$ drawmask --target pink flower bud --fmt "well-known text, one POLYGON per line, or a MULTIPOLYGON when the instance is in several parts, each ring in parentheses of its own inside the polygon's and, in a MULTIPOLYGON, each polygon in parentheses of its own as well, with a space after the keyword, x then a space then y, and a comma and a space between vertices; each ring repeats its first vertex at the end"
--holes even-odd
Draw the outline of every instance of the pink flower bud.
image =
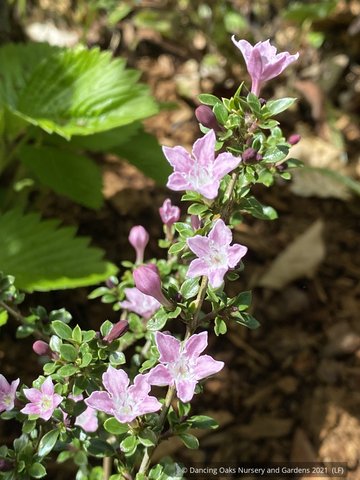
POLYGON ((213 130, 218 132, 223 130, 223 128, 219 123, 216 117, 211 108, 205 105, 201 105, 195 109, 195 115, 198 121, 205 127, 213 130))
POLYGON ((286 141, 292 145, 295 145, 301 140, 301 136, 296 134, 297 135, 294 135, 290 136, 288 140, 286 141))
POLYGON ((191 224, 193 231, 196 231, 204 226, 202 221, 198 215, 191 215, 191 224))
POLYGON ((173 308, 173 304, 166 298, 162 292, 160 276, 155 272, 153 268, 148 265, 146 266, 140 266, 135 269, 133 273, 133 277, 138 290, 145 294, 153 297, 164 306, 171 309, 173 308))
POLYGON ((160 216, 164 224, 169 228, 176 222, 179 220, 180 216, 180 208, 176 206, 172 206, 171 204, 171 200, 170 199, 166 199, 163 204, 163 205, 159 210, 160 216))
POLYGON ((33 347, 32 347, 35 353, 40 356, 46 356, 51 357, 53 353, 47 343, 41 340, 38 340, 34 342, 33 347))
POLYGON ((242 157, 242 162, 246 165, 250 165, 261 161, 262 159, 262 155, 260 154, 254 149, 250 147, 243 152, 242 157))
POLYGON ((106 344, 110 344, 117 339, 123 336, 129 329, 129 324, 128 322, 124 320, 120 320, 120 321, 116 323, 108 334, 104 337, 103 342, 106 344))
POLYGON ((136 259, 135 264, 143 263, 144 255, 144 251, 147 244, 149 240, 149 235, 145 228, 141 226, 136 226, 131 229, 128 239, 130 243, 134 248, 136 252, 136 259))

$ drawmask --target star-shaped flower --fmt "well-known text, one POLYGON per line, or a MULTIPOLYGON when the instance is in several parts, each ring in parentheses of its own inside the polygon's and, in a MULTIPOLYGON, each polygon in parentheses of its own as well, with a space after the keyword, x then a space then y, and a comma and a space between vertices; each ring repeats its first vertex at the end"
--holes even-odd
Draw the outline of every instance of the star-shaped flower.
POLYGON ((104 386, 107 391, 97 391, 92 393, 90 397, 85 400, 86 405, 95 409, 106 413, 115 417, 121 423, 129 423, 137 417, 144 414, 155 412, 160 409, 162 405, 155 397, 149 396, 150 386, 145 375, 137 375, 134 380, 134 384, 129 387, 129 378, 124 370, 117 370, 110 365, 102 377, 104 386))
POLYGON ((12 410, 14 407, 14 403, 16 396, 16 390, 19 384, 20 379, 12 381, 11 386, 4 376, 0 373, 0 412, 7 410, 12 410))
POLYGON ((208 333, 204 332, 191 336, 182 346, 180 341, 170 335, 166 335, 160 332, 156 332, 155 338, 158 350, 160 354, 159 360, 160 364, 150 371, 148 378, 148 382, 152 385, 165 386, 163 385, 176 386, 178 398, 183 402, 188 402, 192 399, 196 385, 198 381, 220 371, 224 367, 224 362, 218 361, 207 355, 199 356, 207 346, 208 333))
POLYGON ((118 304, 123 308, 132 311, 143 317, 147 320, 152 316, 155 311, 159 309, 161 305, 160 302, 153 297, 143 293, 135 287, 136 288, 129 288, 125 289, 125 293, 128 300, 124 300, 118 304))
POLYGON ((174 169, 174 173, 170 175, 167 185, 167 187, 175 191, 180 191, 185 190, 196 191, 208 199, 212 199, 216 198, 222 177, 233 170, 239 164, 240 159, 227 152, 219 154, 215 159, 215 147, 216 137, 214 131, 210 130, 208 133, 194 143, 193 150, 193 158, 182 146, 177 146, 173 148, 167 147, 163 147, 164 154, 168 161, 174 169))
POLYGON ((245 60, 248 71, 252 79, 252 85, 251 92, 258 96, 263 83, 281 74, 286 67, 298 59, 299 53, 292 55, 288 52, 283 52, 276 55, 277 49, 270 44, 270 40, 266 40, 265 42, 259 42, 253 47, 250 43, 245 40, 236 41, 234 35, 231 40, 242 53, 245 60))
POLYGON ((37 388, 24 389, 24 393, 27 398, 32 403, 29 403, 20 411, 25 414, 40 415, 38 416, 46 421, 50 419, 56 407, 62 402, 63 398, 58 394, 54 393, 54 386, 50 375, 43 383, 40 388, 40 392, 37 388))
POLYGON ((232 232, 225 224, 222 219, 218 219, 215 224, 208 237, 204 237, 199 235, 187 239, 188 246, 199 258, 192 261, 186 276, 193 278, 204 275, 208 276, 211 287, 216 288, 220 286, 226 273, 230 268, 234 268, 240 261, 247 251, 247 247, 237 244, 230 246, 232 239, 232 232))

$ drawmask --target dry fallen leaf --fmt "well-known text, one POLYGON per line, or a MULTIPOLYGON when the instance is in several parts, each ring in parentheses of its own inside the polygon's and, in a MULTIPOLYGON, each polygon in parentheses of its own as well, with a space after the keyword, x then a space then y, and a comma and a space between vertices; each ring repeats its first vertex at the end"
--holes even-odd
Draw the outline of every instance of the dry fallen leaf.
POLYGON ((315 222, 302 234, 289 245, 286 248, 273 262, 269 268, 261 278, 258 284, 259 286, 276 290, 280 290, 293 281, 303 277, 312 277, 315 273, 319 265, 323 260, 325 256, 325 246, 322 235, 324 224, 320 219, 315 222))

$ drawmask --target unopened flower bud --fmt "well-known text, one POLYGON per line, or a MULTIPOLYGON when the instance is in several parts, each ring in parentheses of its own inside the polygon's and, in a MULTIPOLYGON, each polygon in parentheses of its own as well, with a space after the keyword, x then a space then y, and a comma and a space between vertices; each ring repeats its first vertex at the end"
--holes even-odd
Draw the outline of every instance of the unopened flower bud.
POLYGON ((246 165, 250 165, 261 161, 262 159, 262 155, 260 154, 254 149, 250 147, 243 152, 241 158, 242 158, 242 162, 246 165))
POLYGON ((98 331, 96 331, 94 335, 94 338, 97 339, 101 338, 101 333, 98 331))
POLYGON ((177 292, 173 298, 176 303, 182 303, 183 299, 183 297, 181 293, 179 292, 177 292))
POLYGON ((35 353, 40 356, 46 356, 51 357, 53 353, 48 344, 48 343, 45 342, 41 340, 38 340, 34 342, 33 347, 32 347, 35 353))
POLYGON ((196 231, 204 226, 202 221, 198 215, 191 215, 191 225, 193 229, 193 231, 196 231))
POLYGON ((292 146, 297 144, 301 139, 301 136, 297 134, 293 135, 292 135, 288 138, 287 142, 291 144, 292 146))
POLYGON ((149 235, 145 228, 139 225, 132 228, 128 237, 129 241, 134 248, 136 252, 136 259, 135 263, 138 264, 142 263, 144 258, 144 251, 147 244, 149 240, 149 235))
POLYGON ((263 98, 259 98, 259 101, 262 108, 265 104, 266 105, 267 102, 268 101, 263 98))
POLYGON ((213 130, 216 132, 222 131, 223 127, 221 126, 216 118, 216 117, 211 108, 205 105, 201 105, 195 109, 195 115, 198 121, 205 127, 213 130))
POLYGON ((14 462, 6 459, 0 459, 0 472, 7 472, 13 469, 14 465, 14 462))
POLYGON ((120 320, 120 321, 116 323, 108 334, 103 338, 103 342, 106 344, 110 344, 117 339, 123 336, 129 329, 129 324, 128 322, 124 320, 120 320))
POLYGON ((165 307, 173 310, 173 304, 166 298, 162 292, 161 285, 161 280, 159 275, 148 265, 146 266, 139 266, 134 270, 133 275, 136 286, 141 292, 145 294, 153 297, 165 307))
POLYGON ((286 170, 288 166, 287 162, 284 162, 278 165, 276 165, 276 168, 278 172, 282 172, 286 170))
POLYGON ((176 206, 172 206, 171 201, 170 199, 166 199, 164 202, 162 207, 160 207, 159 211, 161 219, 168 229, 171 228, 172 225, 179 220, 180 216, 180 208, 176 206))
POLYGON ((105 280, 105 285, 108 287, 106 288, 113 289, 115 288, 115 286, 111 279, 109 278, 105 280))
POLYGON ((150 264, 147 264, 147 268, 148 267, 151 269, 158 275, 159 273, 157 265, 152 263, 148 263, 150 264))

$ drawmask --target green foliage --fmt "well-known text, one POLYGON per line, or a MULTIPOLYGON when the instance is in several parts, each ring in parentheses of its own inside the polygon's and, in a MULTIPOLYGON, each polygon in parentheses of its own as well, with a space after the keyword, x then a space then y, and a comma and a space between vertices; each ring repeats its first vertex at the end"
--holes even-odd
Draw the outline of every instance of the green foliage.
POLYGON ((56 220, 41 221, 39 214, 32 213, 24 216, 18 208, 0 215, 0 220, 2 227, 0 231, 0 264, 5 274, 12 272, 16 277, 17 287, 30 292, 34 290, 42 291, 46 290, 68 288, 90 285, 103 281, 111 275, 116 274, 117 268, 112 264, 102 260, 103 253, 99 248, 88 247, 89 239, 84 237, 73 238, 76 230, 72 227, 57 228, 60 222, 56 220))

